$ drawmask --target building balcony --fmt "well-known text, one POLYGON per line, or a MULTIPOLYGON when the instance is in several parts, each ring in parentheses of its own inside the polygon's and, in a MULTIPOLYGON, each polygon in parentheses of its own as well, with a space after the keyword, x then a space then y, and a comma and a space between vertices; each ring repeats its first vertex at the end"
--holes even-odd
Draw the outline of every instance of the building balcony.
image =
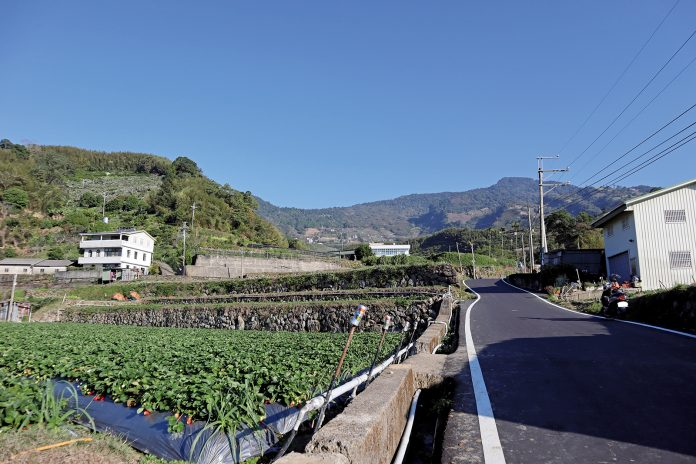
POLYGON ((82 249, 105 248, 120 248, 124 246, 130 246, 129 242, 116 239, 117 240, 84 240, 80 241, 79 247, 82 249))
POLYGON ((89 257, 85 257, 83 256, 78 258, 78 264, 83 265, 111 264, 121 264, 123 257, 119 256, 105 256, 95 257, 97 256, 89 257))

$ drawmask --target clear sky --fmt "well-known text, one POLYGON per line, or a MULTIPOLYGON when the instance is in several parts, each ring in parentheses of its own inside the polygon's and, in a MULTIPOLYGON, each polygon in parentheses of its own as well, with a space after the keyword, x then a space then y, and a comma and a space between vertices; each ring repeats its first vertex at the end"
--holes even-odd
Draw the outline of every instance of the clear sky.
MULTIPOLYGON (((68 145, 101 150, 124 150, 193 158, 209 177, 283 206, 312 207, 341 206, 417 193, 463 190, 490 185, 503 176, 536 176, 536 156, 561 153, 562 161, 546 167, 567 165, 594 140, 696 28, 696 1, 682 0, 597 112, 564 150, 560 152, 673 5, 675 0, 519 1, 241 1, 197 2, 151 1, 5 1, 0 19, 0 136, 15 142, 68 145)), ((696 38, 692 39, 608 132, 572 165, 573 174, 564 177, 578 183, 696 102, 696 64, 692 65, 598 156, 597 152, 696 55, 696 38)), ((668 185, 696 176, 696 145, 695 141, 620 184, 668 185)), ((696 109, 673 125, 679 129, 696 120, 696 109)))

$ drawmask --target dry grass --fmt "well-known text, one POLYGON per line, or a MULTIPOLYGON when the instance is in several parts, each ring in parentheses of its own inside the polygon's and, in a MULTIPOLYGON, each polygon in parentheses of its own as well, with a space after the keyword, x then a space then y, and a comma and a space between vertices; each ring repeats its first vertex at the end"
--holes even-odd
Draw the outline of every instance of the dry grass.
POLYGON ((127 445, 124 440, 109 434, 91 433, 76 426, 70 428, 72 435, 68 429, 50 430, 40 427, 33 426, 21 431, 4 431, 0 433, 0 452, 3 462, 9 462, 15 464, 45 464, 54 463, 77 464, 122 464, 155 463, 165 462, 159 459, 142 454, 127 445), (36 451, 37 448, 83 437, 93 438, 91 442, 81 442, 43 451, 36 451))

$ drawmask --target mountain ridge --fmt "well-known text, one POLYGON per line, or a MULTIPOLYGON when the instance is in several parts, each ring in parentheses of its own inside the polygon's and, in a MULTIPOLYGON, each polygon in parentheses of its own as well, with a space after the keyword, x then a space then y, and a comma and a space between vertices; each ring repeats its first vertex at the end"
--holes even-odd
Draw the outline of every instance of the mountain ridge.
MULTIPOLYGON (((527 204, 534 208, 538 201, 538 183, 535 179, 523 177, 503 177, 493 185, 457 192, 446 192, 404 195, 391 199, 357 204, 353 206, 310 209, 287 207, 277 207, 257 197, 259 214, 290 236, 340 241, 344 239, 361 241, 404 240, 451 227, 483 228, 508 226, 515 222, 527 221, 527 204)), ((595 217, 626 199, 648 192, 653 188, 649 186, 594 188, 584 189, 580 198, 572 196, 580 191, 581 187, 566 185, 545 194, 547 212, 565 206, 573 216, 583 211, 595 217)))

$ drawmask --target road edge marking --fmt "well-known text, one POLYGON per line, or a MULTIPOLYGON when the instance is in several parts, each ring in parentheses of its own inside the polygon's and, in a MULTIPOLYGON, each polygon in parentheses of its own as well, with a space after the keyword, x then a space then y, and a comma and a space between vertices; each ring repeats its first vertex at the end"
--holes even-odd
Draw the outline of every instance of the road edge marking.
POLYGON ((482 297, 463 281, 463 283, 477 298, 467 309, 465 317, 465 333, 467 354, 477 410, 478 419, 485 464, 505 464, 505 459, 496 424, 495 419, 479 361, 477 355, 471 332, 470 315, 472 309, 482 297))
POLYGON ((644 323, 620 319, 608 318, 601 316, 582 312, 570 309, 556 304, 547 300, 534 293, 510 283, 505 278, 500 280, 507 285, 522 291, 528 293, 546 303, 560 309, 577 314, 586 316, 588 317, 614 321, 648 328, 673 334, 679 335, 690 338, 696 339, 696 335, 684 332, 648 324, 644 323))

